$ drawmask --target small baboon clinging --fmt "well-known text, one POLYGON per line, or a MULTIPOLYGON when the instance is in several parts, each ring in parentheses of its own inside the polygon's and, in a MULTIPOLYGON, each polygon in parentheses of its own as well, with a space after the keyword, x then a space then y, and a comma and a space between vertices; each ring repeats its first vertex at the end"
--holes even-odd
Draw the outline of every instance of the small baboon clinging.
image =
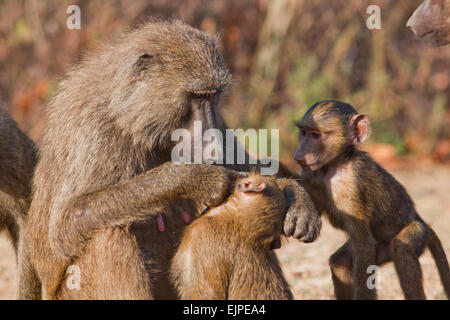
MULTIPOLYGON (((292 295, 276 256, 271 249, 271 244, 277 242, 282 232, 285 207, 285 195, 282 190, 288 185, 297 189, 299 194, 305 191, 298 185, 292 185, 289 180, 251 174, 249 177, 237 180, 234 192, 223 204, 210 210, 186 228, 180 244, 174 257, 171 268, 172 279, 179 292, 181 299, 238 299, 293 299, 292 295)), ((305 209, 315 212, 315 208, 305 192, 304 202, 305 209)))
POLYGON ((358 150, 356 146, 364 142, 369 134, 369 124, 367 115, 357 113, 353 107, 348 104, 337 101, 324 101, 314 104, 297 124, 300 130, 300 144, 294 156, 303 169, 301 177, 320 214, 324 213, 334 227, 344 230, 350 239, 336 252, 329 258, 336 299, 376 299, 376 289, 370 289, 366 282, 368 278, 368 267, 393 261, 406 299, 425 299, 420 263, 418 259, 425 247, 429 248, 436 262, 446 294, 450 298, 450 274, 448 261, 439 239, 434 232, 421 218, 415 210, 415 205, 402 185, 363 151, 358 150))
POLYGON ((27 213, 31 199, 31 181, 36 160, 35 147, 33 142, 19 129, 17 125, 4 111, 0 109, 0 231, 5 228, 17 253, 19 236, 19 227, 22 223, 27 213))
POLYGON ((450 43, 450 0, 424 0, 409 19, 406 26, 413 31, 415 35, 419 37, 428 43, 437 46, 442 46, 450 43))
MULTIPOLYGON (((48 124, 40 148, 40 157, 33 182, 34 192, 26 228, 26 245, 30 254, 29 274, 36 271, 45 290, 46 297, 52 299, 125 299, 176 298, 178 294, 169 283, 169 263, 186 221, 180 217, 197 217, 207 206, 219 204, 226 196, 235 178, 235 172, 220 166, 204 165, 178 165, 170 162, 174 144, 170 136, 175 129, 185 128, 192 132, 195 121, 201 121, 203 131, 214 127, 224 132, 226 127, 220 113, 220 103, 222 95, 230 85, 231 76, 218 49, 214 38, 179 21, 165 22, 150 22, 85 58, 83 62, 67 74, 49 108, 48 124), (72 281, 74 277, 80 281, 79 286, 66 286, 66 279, 72 281), (75 265, 70 270, 80 274, 65 274, 70 265, 75 265)), ((300 196, 294 194, 292 204, 286 213, 285 232, 304 241, 311 241, 317 236, 321 218, 302 209, 300 196)), ((39 298, 40 291, 23 293, 22 298, 39 298)), ((239 170, 249 170, 249 165, 232 166, 239 170)))

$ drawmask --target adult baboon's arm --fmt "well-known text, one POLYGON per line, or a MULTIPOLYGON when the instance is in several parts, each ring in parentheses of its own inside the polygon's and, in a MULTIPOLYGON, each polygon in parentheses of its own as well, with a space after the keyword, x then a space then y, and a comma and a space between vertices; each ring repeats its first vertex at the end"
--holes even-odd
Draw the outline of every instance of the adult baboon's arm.
POLYGON ((226 196, 232 183, 236 177, 236 173, 223 167, 203 164, 177 164, 168 162, 132 179, 109 186, 101 190, 81 195, 70 199, 59 206, 55 206, 51 212, 49 231, 49 237, 52 248, 61 257, 70 259, 79 256, 85 245, 95 232, 112 226, 124 226, 130 223, 147 219, 151 215, 156 213, 152 208, 165 206, 175 199, 184 198, 193 200, 197 203, 212 206, 220 204, 226 196))

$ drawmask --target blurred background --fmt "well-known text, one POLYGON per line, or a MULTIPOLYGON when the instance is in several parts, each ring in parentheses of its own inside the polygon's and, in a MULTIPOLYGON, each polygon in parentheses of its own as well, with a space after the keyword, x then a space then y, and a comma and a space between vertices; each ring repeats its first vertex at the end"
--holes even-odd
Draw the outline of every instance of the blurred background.
MULTIPOLYGON (((55 86, 70 66, 79 61, 84 52, 126 30, 146 21, 150 17, 168 18, 177 17, 202 30, 219 35, 222 53, 233 74, 234 84, 224 106, 224 115, 231 128, 280 128, 280 159, 293 169, 297 168, 292 158, 298 143, 297 130, 293 124, 316 100, 337 99, 351 103, 358 111, 369 114, 373 129, 369 143, 364 147, 385 166, 394 170, 396 176, 409 189, 426 221, 437 223, 436 230, 449 253, 450 245, 450 201, 448 195, 450 183, 450 47, 429 48, 404 27, 408 19, 421 0, 314 0, 188 0, 119 0, 49 1, 0 0, 0 107, 6 109, 26 132, 37 142, 42 136, 46 121, 45 107, 55 93, 55 86), (366 26, 367 8, 371 3, 381 7, 381 30, 369 30, 366 26), (81 30, 70 30, 66 27, 67 7, 76 3, 81 9, 81 30)), ((290 242, 280 250, 280 256, 297 298, 332 298, 332 291, 327 258, 344 240, 341 234, 329 232, 326 224, 322 236, 314 246, 290 242)), ((10 279, 0 283, 0 298, 12 297, 13 255, 9 247, 0 243, 0 279, 10 279)), ((433 287, 427 289, 430 298, 442 298, 443 294, 431 258, 426 255, 423 259, 425 279, 432 278, 433 287)), ((403 298, 397 283, 395 291, 389 281, 383 298, 403 298)), ((393 268, 386 271, 395 279, 393 268)))
POLYGON ((361 112, 367 113, 372 121, 373 131, 369 148, 377 158, 395 166, 397 158, 419 161, 450 162, 450 73, 450 48, 429 48, 405 28, 406 21, 421 2, 408 0, 399 1, 329 0, 304 1, 300 0, 218 0, 212 1, 150 0, 43 1, 1 0, 0 7, 0 106, 9 111, 23 129, 36 141, 42 136, 46 121, 45 106, 53 96, 56 83, 69 66, 79 61, 84 52, 126 30, 146 21, 150 17, 170 18, 177 17, 198 28, 219 35, 223 54, 233 74, 234 86, 226 102, 224 114, 231 127, 279 128, 281 139, 281 159, 292 166, 291 158, 297 143, 297 132, 292 122, 300 118, 307 108, 318 100, 332 98, 349 102, 361 112), (365 11, 370 3, 381 7, 381 30, 370 30, 365 26, 368 15, 365 11), (67 7, 76 3, 81 9, 81 30, 70 30, 66 27, 67 7))

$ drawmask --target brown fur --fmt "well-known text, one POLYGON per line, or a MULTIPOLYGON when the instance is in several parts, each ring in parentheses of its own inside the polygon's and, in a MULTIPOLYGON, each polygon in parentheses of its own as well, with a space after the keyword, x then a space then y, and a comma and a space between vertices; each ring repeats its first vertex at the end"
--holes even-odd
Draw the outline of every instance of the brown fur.
POLYGON ((186 228, 180 244, 173 260, 171 270, 172 277, 182 299, 293 299, 292 294, 284 277, 276 256, 270 248, 270 244, 278 239, 282 233, 283 219, 285 208, 285 198, 283 192, 277 185, 277 181, 272 177, 264 177, 260 175, 251 175, 250 177, 238 180, 233 194, 221 205, 210 210, 186 228))
POLYGON ((376 290, 368 288, 366 282, 368 277, 367 268, 371 265, 381 265, 390 261, 394 262, 406 299, 425 299, 422 281, 422 275, 418 259, 426 246, 430 249, 436 262, 446 293, 450 298, 450 272, 445 253, 439 240, 431 228, 420 218, 411 199, 402 185, 365 153, 354 147, 366 139, 369 129, 367 116, 357 113, 350 105, 337 101, 325 101, 317 103, 309 109, 298 125, 300 129, 300 145, 294 157, 303 168, 302 178, 318 210, 326 215, 334 227, 344 230, 350 238, 329 260, 337 299, 376 299, 376 290))
POLYGON ((428 43, 437 46, 442 46, 450 43, 450 0, 424 0, 409 19, 407 23, 407 27, 411 28, 415 35, 421 38, 428 43))
MULTIPOLYGON (((221 95, 229 86, 231 77, 223 61, 214 38, 178 21, 168 22, 150 22, 89 56, 77 67, 71 70, 59 87, 58 93, 50 105, 48 126, 40 147, 40 159, 36 169, 33 187, 34 191, 27 228, 27 243, 31 256, 30 273, 35 269, 45 290, 45 297, 52 299, 100 299, 123 298, 127 299, 174 298, 178 295, 168 280, 169 262, 185 223, 179 216, 186 212, 193 217, 198 216, 208 205, 220 204, 236 174, 219 166, 197 165, 177 165, 170 162, 173 143, 170 139, 172 131, 179 128, 191 129, 195 120, 203 121, 203 130, 211 128, 226 129, 220 110, 221 95), (72 264, 81 267, 81 290, 69 290, 65 284, 67 267, 72 264), (159 212, 165 221, 165 232, 159 232, 155 217, 159 212)), ((312 227, 298 206, 294 204, 287 214, 303 238, 308 241, 317 236, 318 231, 312 227)), ((40 292, 28 292, 23 297, 38 298, 40 292)), ((249 170, 249 166, 235 166, 240 170, 249 170)), ((320 219, 312 212, 314 222, 320 219)))
MULTIPOLYGON (((26 217, 31 201, 31 182, 36 161, 35 145, 18 127, 16 123, 3 111, 0 108, 0 231, 5 228, 14 247, 18 260, 17 265, 21 270, 22 260, 26 253, 18 253, 23 251, 20 239, 24 221, 26 217)), ((19 273, 19 291, 24 286, 28 286, 27 279, 21 278, 19 273)))

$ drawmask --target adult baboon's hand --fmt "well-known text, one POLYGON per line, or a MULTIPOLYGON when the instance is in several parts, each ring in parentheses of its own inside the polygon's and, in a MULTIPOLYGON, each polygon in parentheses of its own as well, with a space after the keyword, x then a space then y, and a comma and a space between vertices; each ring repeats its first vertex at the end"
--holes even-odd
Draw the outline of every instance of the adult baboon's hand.
POLYGON ((192 199, 200 204, 210 207, 220 205, 230 194, 235 181, 244 174, 221 166, 202 164, 197 165, 189 165, 190 174, 188 180, 183 187, 185 194, 184 196, 192 199))

